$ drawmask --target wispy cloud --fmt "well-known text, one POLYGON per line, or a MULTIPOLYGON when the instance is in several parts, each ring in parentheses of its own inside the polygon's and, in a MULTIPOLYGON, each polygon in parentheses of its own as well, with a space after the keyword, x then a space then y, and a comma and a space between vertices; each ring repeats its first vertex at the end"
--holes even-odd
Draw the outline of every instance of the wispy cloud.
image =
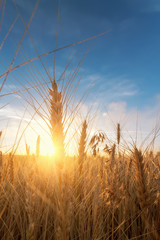
MULTIPOLYGON (((100 108, 96 112, 96 117, 89 124, 89 130, 90 136, 94 134, 97 130, 101 130, 105 132, 111 141, 116 141, 116 124, 119 122, 121 126, 122 134, 122 142, 133 143, 132 139, 135 141, 137 134, 137 143, 139 147, 143 141, 155 127, 158 122, 160 114, 160 97, 159 95, 154 98, 154 104, 151 106, 146 106, 141 110, 137 111, 136 107, 129 108, 129 107, 126 101, 112 101, 106 106, 106 110, 102 112, 100 108)), ((50 144, 50 148, 52 144, 49 134, 49 129, 47 129, 45 124, 40 117, 36 116, 35 118, 25 132, 20 145, 19 152, 25 152, 25 140, 32 146, 31 151, 35 153, 35 145, 36 139, 39 134, 41 135, 42 143, 42 153, 46 154, 49 149, 46 145, 50 144)), ((21 119, 24 113, 21 109, 16 107, 10 106, 0 111, 1 123, 1 128, 4 133, 7 129, 7 132, 4 143, 1 147, 2 150, 4 150, 3 146, 11 147, 14 142, 21 119), (8 125, 6 121, 2 121, 2 118, 9 119, 8 125)), ((90 119, 92 119, 92 115, 95 115, 95 110, 97 106, 97 102, 92 102, 92 107, 87 104, 81 104, 80 111, 75 120, 77 131, 79 131, 80 121, 83 121, 89 112, 90 119)), ((26 113, 19 132, 19 137, 25 128, 27 124, 31 119, 30 114, 26 113)), ((69 148, 69 152, 73 154, 73 148, 72 144, 76 145, 71 141, 69 148)), ((153 131, 152 135, 147 139, 146 143, 149 143, 153 138, 155 131, 153 131)), ((71 136, 75 130, 72 126, 71 133, 67 136, 71 138, 71 136)), ((75 135, 77 138, 75 142, 78 143, 78 139, 79 135, 75 135)), ((158 140, 156 144, 158 150, 158 140)))
POLYGON ((124 76, 119 77, 107 76, 100 74, 92 74, 94 75, 89 75, 82 80, 82 84, 87 86, 85 87, 88 88, 89 88, 89 96, 91 96, 91 98, 94 98, 94 96, 101 101, 108 102, 115 101, 113 100, 120 101, 121 99, 125 99, 131 97, 135 97, 138 93, 139 95, 139 90, 135 83, 131 80, 124 76))

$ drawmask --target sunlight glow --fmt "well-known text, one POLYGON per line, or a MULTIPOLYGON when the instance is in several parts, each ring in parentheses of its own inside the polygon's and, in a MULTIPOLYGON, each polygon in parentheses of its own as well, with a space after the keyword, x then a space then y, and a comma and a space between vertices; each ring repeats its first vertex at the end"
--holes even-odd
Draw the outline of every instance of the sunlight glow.
POLYGON ((43 142, 41 145, 40 151, 42 155, 46 155, 51 156, 55 155, 56 151, 56 149, 52 142, 53 141, 49 141, 44 144, 43 142))

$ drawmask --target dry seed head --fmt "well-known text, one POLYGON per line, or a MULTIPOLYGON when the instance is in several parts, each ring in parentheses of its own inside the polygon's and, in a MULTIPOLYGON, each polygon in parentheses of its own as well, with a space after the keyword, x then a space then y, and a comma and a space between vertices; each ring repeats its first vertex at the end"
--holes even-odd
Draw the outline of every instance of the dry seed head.
POLYGON ((105 136, 103 132, 99 132, 99 133, 94 135, 91 139, 89 145, 92 147, 93 155, 94 156, 98 155, 97 154, 97 152, 99 152, 98 144, 99 146, 99 144, 104 142, 105 138, 105 136))
POLYGON ((14 177, 14 168, 13 155, 11 152, 9 155, 9 168, 10 178, 10 182, 13 183, 14 177))
POLYGON ((112 162, 115 158, 115 154, 116 148, 116 144, 113 144, 111 152, 111 154, 112 162))
POLYGON ((59 154, 62 156, 64 156, 64 143, 63 126, 63 122, 62 120, 63 116, 62 111, 63 113, 62 99, 61 92, 58 91, 57 83, 54 79, 52 82, 52 89, 49 89, 50 99, 50 117, 51 131, 53 143, 56 145, 56 150, 58 150, 58 154, 59 154))
POLYGON ((40 151, 40 134, 37 138, 36 147, 36 156, 39 157, 40 151))
POLYGON ((2 155, 2 151, 0 151, 0 168, 1 168, 3 164, 2 155))
POLYGON ((117 127, 117 142, 119 146, 120 140, 120 124, 118 122, 117 127))
POLYGON ((2 178, 2 174, 3 160, 2 151, 0 151, 0 183, 2 178))
POLYGON ((83 123, 82 128, 80 139, 79 146, 78 156, 79 155, 78 159, 79 163, 80 171, 82 170, 83 163, 85 156, 86 141, 87 133, 87 124, 86 119, 83 123))
POLYGON ((147 189, 147 187, 145 179, 145 170, 143 156, 141 152, 135 146, 134 154, 135 168, 136 172, 137 188, 138 192, 138 196, 142 209, 147 208, 148 208, 149 202, 149 195, 147 189))

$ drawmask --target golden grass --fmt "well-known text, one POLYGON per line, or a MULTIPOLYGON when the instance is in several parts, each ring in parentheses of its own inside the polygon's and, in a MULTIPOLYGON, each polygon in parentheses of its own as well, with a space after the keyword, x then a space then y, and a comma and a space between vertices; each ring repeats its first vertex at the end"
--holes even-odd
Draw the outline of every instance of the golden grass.
POLYGON ((13 179, 12 164, 12 155, 4 156, 4 163, 2 175, 4 176, 1 182, 0 195, 0 211, 1 215, 0 226, 0 239, 103 239, 159 239, 160 222, 159 219, 159 181, 160 177, 158 164, 159 160, 157 156, 149 160, 147 155, 142 157, 142 153, 135 149, 133 154, 121 158, 115 153, 114 160, 110 157, 102 157, 98 156, 94 157, 86 157, 83 163, 83 170, 79 176, 79 159, 74 157, 65 159, 63 169, 60 170, 53 158, 47 165, 47 157, 42 159, 38 160, 33 156, 14 156, 14 177, 13 179))

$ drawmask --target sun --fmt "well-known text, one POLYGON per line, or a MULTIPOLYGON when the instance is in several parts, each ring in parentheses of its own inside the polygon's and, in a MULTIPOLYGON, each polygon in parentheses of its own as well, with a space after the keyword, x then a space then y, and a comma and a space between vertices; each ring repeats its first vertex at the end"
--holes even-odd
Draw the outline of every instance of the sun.
POLYGON ((42 142, 40 149, 40 154, 43 155, 54 156, 56 153, 56 148, 51 140, 47 140, 49 141, 42 142))

